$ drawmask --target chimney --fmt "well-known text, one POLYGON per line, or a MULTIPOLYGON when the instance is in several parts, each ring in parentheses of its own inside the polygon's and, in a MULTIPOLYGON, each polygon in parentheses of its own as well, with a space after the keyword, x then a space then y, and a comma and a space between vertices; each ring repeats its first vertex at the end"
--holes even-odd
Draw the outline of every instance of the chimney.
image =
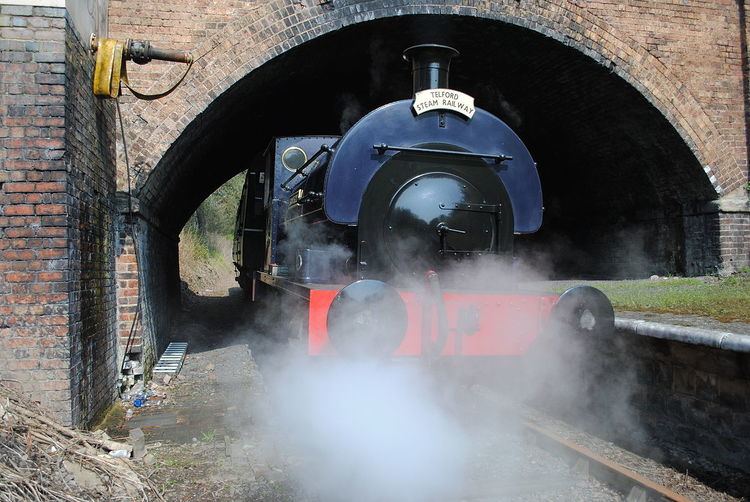
POLYGON ((412 62, 413 84, 413 90, 414 94, 425 89, 446 88, 449 86, 449 70, 451 58, 458 56, 459 52, 454 48, 442 45, 432 44, 423 44, 407 48, 403 53, 404 60, 412 62))

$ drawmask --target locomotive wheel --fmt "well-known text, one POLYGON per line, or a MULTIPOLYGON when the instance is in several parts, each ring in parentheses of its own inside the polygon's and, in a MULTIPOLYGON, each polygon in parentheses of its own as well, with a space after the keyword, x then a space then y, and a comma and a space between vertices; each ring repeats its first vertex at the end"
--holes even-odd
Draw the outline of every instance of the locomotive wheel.
POLYGON ((611 303, 605 294, 595 288, 588 286, 578 286, 566 290, 559 298, 553 309, 552 315, 553 327, 581 335, 592 336, 608 336, 614 332, 614 312, 611 303))

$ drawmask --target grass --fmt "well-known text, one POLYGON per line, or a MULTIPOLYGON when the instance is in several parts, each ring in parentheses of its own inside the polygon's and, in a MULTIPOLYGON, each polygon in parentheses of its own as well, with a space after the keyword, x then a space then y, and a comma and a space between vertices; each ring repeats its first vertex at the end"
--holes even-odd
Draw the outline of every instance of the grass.
POLYGON ((220 252, 214 244, 209 236, 199 234, 191 228, 180 233, 180 244, 186 251, 193 260, 206 262, 221 258, 220 252))
POLYGON ((593 281, 568 281, 555 283, 554 288, 555 292, 561 292, 575 284, 587 284, 602 290, 610 299, 616 310, 657 312, 662 313, 689 314, 710 317, 725 322, 735 321, 750 322, 750 273, 744 272, 726 277, 684 278, 661 278, 657 280, 593 281))
POLYGON ((197 463, 197 461, 189 457, 176 456, 174 457, 168 457, 161 460, 160 463, 164 466, 169 468, 181 470, 195 466, 197 463))
POLYGON ((214 430, 203 432, 201 432, 201 440, 204 442, 210 443, 214 441, 216 437, 216 431, 214 428, 214 430))
POLYGON ((198 291, 212 288, 222 273, 232 272, 233 268, 230 260, 221 249, 226 249, 226 254, 231 254, 231 240, 223 236, 215 234, 201 235, 191 228, 184 228, 180 235, 179 257, 181 277, 193 291, 198 291))

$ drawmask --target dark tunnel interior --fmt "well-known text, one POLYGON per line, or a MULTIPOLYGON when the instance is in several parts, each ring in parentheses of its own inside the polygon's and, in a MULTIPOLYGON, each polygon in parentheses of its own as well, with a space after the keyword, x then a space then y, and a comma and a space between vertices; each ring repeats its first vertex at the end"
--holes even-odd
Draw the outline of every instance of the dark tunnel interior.
POLYGON ((716 196, 697 160, 672 126, 632 85, 584 54, 536 32, 496 21, 454 16, 404 16, 358 24, 316 39, 273 59, 251 73, 218 98, 174 143, 144 186, 142 197, 165 230, 176 235, 203 199, 231 177, 248 167, 249 160, 263 151, 273 136, 340 133, 364 114, 382 104, 411 96, 410 66, 400 57, 404 48, 419 43, 444 43, 455 47, 462 53, 451 65, 451 87, 474 95, 477 105, 501 117, 517 132, 537 161, 545 198, 545 219, 541 232, 517 239, 516 252, 545 264, 546 271, 558 277, 628 277, 640 274, 683 272, 681 214, 686 205, 716 196))

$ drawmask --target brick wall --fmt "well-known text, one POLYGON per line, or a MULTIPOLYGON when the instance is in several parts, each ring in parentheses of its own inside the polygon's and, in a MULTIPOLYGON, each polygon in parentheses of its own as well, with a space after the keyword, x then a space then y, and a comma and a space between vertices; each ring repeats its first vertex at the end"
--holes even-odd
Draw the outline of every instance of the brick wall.
POLYGON ((88 91, 93 62, 66 17, 66 9, 0 5, 0 221, 0 378, 24 389, 68 424, 88 421, 113 398, 114 387, 113 358, 114 310, 112 207, 115 174, 112 106, 95 101, 88 91))
POLYGON ((0 10, 0 172, 0 354, 0 378, 18 385, 44 404, 63 420, 71 422, 70 341, 71 328, 69 318, 71 312, 69 283, 71 264, 68 220, 71 208, 70 187, 64 158, 65 146, 65 10, 61 9, 1 5, 0 10))
POLYGON ((117 335, 119 347, 122 355, 130 351, 130 346, 141 347, 142 323, 135 323, 136 316, 141 317, 138 308, 139 286, 138 264, 135 253, 130 225, 130 218, 125 214, 121 214, 118 218, 118 235, 116 255, 117 301, 117 335))
POLYGON ((719 226, 720 255, 722 260, 721 269, 726 272, 733 272, 750 267, 750 211, 745 212, 725 213, 721 213, 717 214, 719 226))
MULTIPOLYGON (((334 1, 322 6, 315 2, 164 2, 115 0, 110 5, 110 33, 117 37, 142 37, 163 45, 192 50, 199 57, 192 73, 175 94, 154 104, 129 102, 125 108, 135 170, 134 183, 144 204, 154 209, 154 220, 177 226, 192 209, 185 201, 198 200, 206 194, 193 192, 226 181, 212 178, 190 184, 197 174, 219 177, 217 168, 205 175, 199 160, 227 154, 232 145, 209 145, 214 130, 230 131, 241 124, 214 123, 215 118, 232 115, 232 104, 214 105, 234 91, 246 102, 269 89, 241 88, 242 78, 268 61, 313 38, 364 22, 386 18, 397 10, 404 14, 445 14, 498 20, 497 26, 510 25, 541 34, 585 54, 587 61, 623 79, 618 83, 605 82, 602 76, 564 53, 550 58, 535 53, 528 64, 534 68, 526 93, 538 104, 524 108, 523 138, 534 142, 541 168, 566 173, 568 199, 596 203, 582 208, 563 207, 557 214, 591 229, 595 222, 586 220, 594 213, 602 227, 633 227, 647 235, 656 254, 654 273, 708 273, 732 269, 750 254, 745 236, 734 250, 718 244, 706 251, 699 249, 714 238, 708 234, 691 241, 679 241, 680 236, 711 224, 689 221, 693 203, 740 190, 747 181, 746 85, 743 81, 741 12, 735 0, 711 2, 617 2, 609 0, 590 2, 537 2, 495 1, 466 6, 459 2, 334 1), (626 101, 622 81, 649 102, 626 101), (621 113, 597 115, 611 103, 622 99, 621 113), (631 214, 643 209, 663 215, 643 218, 631 214), (569 83, 583 73, 590 76, 584 85, 569 83), (585 105, 566 108, 561 102, 577 103, 583 101, 585 105), (657 131, 659 120, 667 120, 667 127, 657 131), (556 67, 554 74, 542 71, 551 65, 556 67), (680 145, 669 144, 675 134, 680 145), (555 138, 562 144, 548 147, 555 138), (538 82, 555 82, 546 87, 538 82)), ((161 90, 178 78, 182 68, 166 64, 152 64, 131 71, 134 84, 142 89, 161 90)), ((609 242, 598 269, 613 269, 622 247, 609 242)), ((253 117, 264 115, 263 106, 286 99, 280 91, 277 97, 248 107, 253 117)), ((277 125, 253 124, 258 137, 277 129, 277 125)), ((556 178, 545 185, 547 197, 559 184, 556 178)), ((725 240, 731 238, 725 225, 717 227, 725 240)), ((235 165, 242 161, 239 154, 225 161, 235 165)), ((595 247, 588 245, 582 251, 594 257, 595 247)), ((508 63, 508 56, 502 49, 497 57, 508 63)), ((586 235, 581 241, 592 242, 598 235, 586 235)), ((338 85, 348 88, 357 84, 346 80, 338 85)), ((287 115, 289 123, 306 119, 287 115)), ((471 48, 469 37, 458 37, 471 48)), ((268 80, 281 87, 283 79, 268 80)), ((598 234, 608 239, 612 230, 598 234)), ((179 230, 163 225, 168 233, 179 230)), ((548 207, 547 222, 554 212, 548 207)), ((125 179, 120 169, 120 187, 125 179)), ((390 30, 402 35, 407 30, 390 30)))
MULTIPOLYGON (((210 95, 224 91, 228 82, 236 81, 236 70, 257 56, 250 46, 268 47, 278 45, 280 50, 269 51, 274 55, 327 30, 330 22, 339 27, 386 15, 397 8, 403 13, 444 13, 494 17, 534 29, 553 36, 558 29, 564 41, 597 59, 597 50, 615 53, 613 71, 633 63, 619 60, 626 57, 626 45, 639 54, 636 58, 643 68, 630 68, 629 82, 641 91, 651 90, 649 99, 656 104, 672 102, 679 106, 694 98, 698 106, 693 110, 664 110, 678 129, 685 132, 696 151, 704 153, 706 163, 718 171, 717 158, 731 152, 724 170, 717 172, 721 188, 727 193, 741 186, 746 178, 747 153, 743 115, 742 56, 740 46, 740 10, 734 0, 711 2, 617 2, 610 0, 591 2, 535 2, 495 1, 473 7, 459 6, 459 2, 406 2, 370 1, 366 2, 337 1, 321 7, 314 2, 207 2, 203 0, 180 2, 136 2, 132 0, 116 0, 110 3, 110 29, 113 36, 141 36, 165 44, 192 50, 204 56, 199 67, 210 67, 225 54, 214 49, 220 45, 237 56, 226 60, 232 65, 214 68, 200 78, 201 90, 210 95), (274 24, 285 32, 266 39, 261 28, 274 24), (697 144, 714 140, 708 130, 713 127, 723 141, 712 146, 697 144), (657 82, 667 76, 678 89, 657 88, 657 82), (248 50, 233 49, 238 44, 248 44, 248 50)), ((137 129, 156 122, 175 131, 160 131, 155 139, 173 139, 187 123, 183 118, 184 109, 177 103, 165 103, 157 110, 164 120, 156 120, 154 107, 145 115, 143 107, 137 107, 133 123, 137 129)), ((165 86, 174 75, 164 76, 165 66, 154 65, 134 73, 134 81, 144 89, 156 83, 165 86)), ((151 169, 162 152, 162 141, 156 141, 160 148, 145 147, 156 159, 144 156, 145 169, 151 169)), ((192 116, 204 107, 191 99, 192 116)))
MULTIPOLYGON (((640 2, 634 1, 593 0, 585 2, 587 9, 612 25, 622 30, 643 46, 677 77, 691 91, 727 142, 734 158, 743 166, 747 166, 747 147, 745 125, 746 108, 743 93, 741 26, 740 6, 744 3, 736 0, 717 0, 710 2, 690 0, 681 2, 663 1, 640 2)), ((747 181, 745 168, 745 177, 738 171, 723 182, 729 192, 747 181)))
MULTIPOLYGON (((574 364, 566 363, 548 384, 561 392, 545 393, 545 402, 539 404, 561 414, 573 422, 580 421, 582 426, 630 449, 641 452, 684 469, 699 473, 705 466, 701 460, 722 464, 748 473, 750 468, 750 376, 747 370, 750 364, 750 354, 636 335, 626 332, 616 332, 613 337, 597 340, 588 339, 572 351, 565 347, 574 364), (691 457, 685 454, 685 450, 692 451, 691 457)), ((740 489, 728 479, 726 488, 740 489)))
POLYGON ((69 21, 66 31, 66 126, 65 159, 69 173, 68 186, 70 205, 68 217, 70 265, 68 281, 70 286, 70 326, 72 414, 74 423, 87 423, 115 398, 117 391, 115 384, 118 374, 115 322, 116 303, 114 251, 115 238, 114 221, 115 212, 114 201, 116 172, 115 157, 115 108, 113 103, 94 97, 91 88, 93 69, 93 58, 83 44, 88 44, 88 39, 82 40, 69 21))
POLYGON ((118 292, 117 299, 117 335, 121 357, 126 354, 132 360, 138 361, 146 373, 153 365, 158 355, 164 348, 164 336, 158 336, 168 332, 169 324, 180 305, 180 286, 177 240, 159 231, 155 225, 137 211, 137 200, 134 206, 134 215, 131 223, 128 200, 123 195, 120 199, 121 216, 118 220, 117 271, 118 292), (138 323, 132 323, 138 311, 138 323))
POLYGON ((634 221, 600 224, 582 229, 575 227, 559 231, 539 242, 518 241, 516 250, 519 255, 533 257, 540 270, 549 270, 556 278, 585 277, 612 279, 648 277, 652 275, 683 275, 730 274, 750 266, 750 209, 721 210, 713 203, 698 210, 686 210, 683 214, 658 211, 634 221))
POLYGON ((697 275, 715 272, 721 269, 720 241, 721 231, 718 222, 718 214, 705 214, 700 213, 683 216, 684 239, 686 244, 685 251, 685 272, 690 275, 697 275))
MULTIPOLYGON (((233 19, 257 10, 262 4, 262 0, 237 1, 229 0, 218 2, 202 0, 173 0, 140 2, 135 10, 132 0, 111 0, 109 4, 109 35, 114 38, 130 38, 157 41, 166 47, 185 50, 193 50, 204 41, 220 32, 233 19)), ((149 87, 174 65, 159 60, 133 70, 129 76, 135 89, 144 89, 149 87)), ((124 90, 123 103, 134 102, 128 90, 124 90)))
POLYGON ((157 356, 165 347, 165 335, 169 332, 170 322, 180 306, 180 282, 178 256, 178 240, 165 234, 152 224, 143 218, 139 218, 138 234, 141 269, 141 279, 144 286, 143 321, 145 327, 143 341, 141 349, 144 368, 148 371, 154 363, 157 356))

